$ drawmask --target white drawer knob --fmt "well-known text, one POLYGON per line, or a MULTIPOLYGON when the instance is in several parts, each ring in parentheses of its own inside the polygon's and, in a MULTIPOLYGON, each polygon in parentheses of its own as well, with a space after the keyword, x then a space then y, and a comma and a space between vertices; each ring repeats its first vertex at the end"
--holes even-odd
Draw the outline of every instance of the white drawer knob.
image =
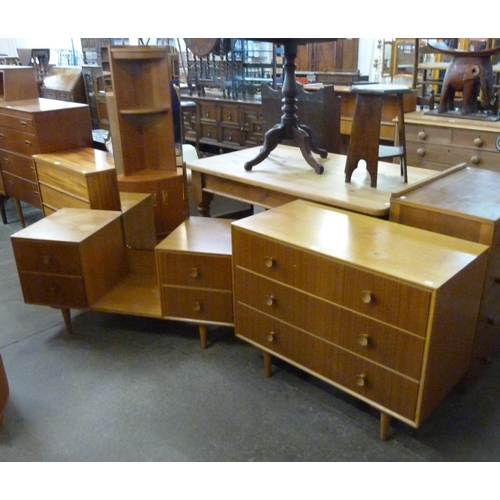
POLYGON ((483 140, 479 137, 475 139, 474 140, 474 145, 477 147, 482 147, 483 145, 483 140))
POLYGON ((357 341, 360 346, 367 347, 369 344, 370 340, 368 335, 366 334, 361 334, 357 336, 357 341))
POLYGON ((266 337, 268 342, 271 343, 273 343, 275 340, 275 334, 272 330, 271 332, 267 333, 266 337))
POLYGON ((363 303, 368 304, 372 302, 374 297, 373 296, 372 292, 368 291, 363 291, 361 294, 361 299, 363 303))
POLYGON ((421 157, 424 157, 425 155, 425 149, 421 148, 418 148, 417 151, 417 155, 421 157))
POLYGON ((360 374, 355 377, 356 386, 357 385, 360 387, 362 387, 366 385, 366 377, 364 374, 360 374))
POLYGON ((425 131, 420 131, 418 134, 418 138, 421 140, 425 140, 427 137, 427 135, 425 131))
POLYGON ((189 272, 189 276, 193 278, 195 278, 199 277, 199 270, 196 268, 191 268, 189 272))
POLYGON ((267 297, 266 295, 265 301, 266 305, 271 306, 275 303, 275 299, 274 296, 270 295, 268 295, 267 297))
POLYGON ((196 312, 201 310, 201 304, 198 302, 193 302, 192 307, 193 311, 197 311, 196 312))
POLYGON ((266 267, 270 268, 274 266, 275 262, 273 257, 265 257, 264 259, 264 263, 266 267))
POLYGON ((472 158, 471 156, 471 163, 474 165, 479 165, 481 160, 480 161, 480 157, 476 155, 475 154, 472 158))

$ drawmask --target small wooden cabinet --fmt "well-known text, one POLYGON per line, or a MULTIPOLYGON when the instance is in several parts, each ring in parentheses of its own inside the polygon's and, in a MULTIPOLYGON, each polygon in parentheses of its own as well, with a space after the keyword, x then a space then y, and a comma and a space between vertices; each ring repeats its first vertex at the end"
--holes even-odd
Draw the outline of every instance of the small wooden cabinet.
POLYGON ((199 325, 202 348, 206 346, 206 324, 233 325, 233 305, 231 257, 231 220, 199 217, 190 217, 161 242, 155 249, 161 291, 162 316, 170 319, 190 321, 199 325))
POLYGON ((342 212, 299 200, 233 223, 232 228, 235 323, 236 335, 264 351, 267 375, 271 373, 271 356, 279 357, 332 384, 378 409, 381 413, 381 437, 386 438, 390 415, 417 428, 446 395, 465 375, 469 365, 487 257, 486 246, 352 213, 342 212))
POLYGON ((417 167, 444 170, 449 167, 464 163, 485 169, 500 171, 500 121, 495 122, 430 115, 426 115, 421 111, 414 112, 405 114, 405 124, 407 155, 407 161, 409 165, 417 167))
POLYGON ((88 308, 112 288, 127 272, 127 258, 120 212, 110 211, 64 208, 11 236, 11 240, 25 303, 44 305, 59 308, 67 312, 67 325, 69 325, 69 308, 88 308))
POLYGON ((63 207, 86 208, 117 211, 121 210, 117 176, 112 155, 106 152, 91 148, 80 148, 73 150, 69 150, 53 153, 34 155, 34 160, 44 214, 47 215, 63 207))
POLYGON ((18 66, 0 65, 0 101, 14 101, 24 99, 34 99, 39 97, 39 93, 36 78, 36 72, 34 67, 28 66, 18 66))
POLYGON ((41 98, 12 101, 5 103, 0 101, 0 160, 3 178, 7 195, 35 206, 41 209, 41 203, 36 174, 32 155, 82 147, 91 147, 93 143, 89 109, 87 105, 75 103, 69 103, 41 98))

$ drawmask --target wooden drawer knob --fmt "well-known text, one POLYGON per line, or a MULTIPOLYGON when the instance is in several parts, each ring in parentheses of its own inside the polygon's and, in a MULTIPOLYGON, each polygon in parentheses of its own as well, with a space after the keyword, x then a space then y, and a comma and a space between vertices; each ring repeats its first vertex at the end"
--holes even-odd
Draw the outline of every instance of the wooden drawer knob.
POLYGON ((357 341, 360 346, 366 347, 368 346, 370 342, 370 338, 369 337, 367 334, 361 334, 357 336, 357 341))
POLYGON ((21 121, 20 124, 21 126, 26 127, 27 127, 27 122, 25 121, 21 121))
POLYGON ((424 157, 426 153, 425 154, 425 149, 421 148, 418 148, 417 151, 417 155, 421 157, 424 157))
POLYGON ((45 266, 49 265, 51 261, 51 259, 50 255, 43 255, 41 261, 42 259, 42 264, 45 266))
POLYGON ((471 157, 471 163, 474 165, 479 165, 481 161, 479 156, 475 155, 471 157))
POLYGON ((474 140, 474 145, 477 147, 482 147, 484 143, 482 139, 479 137, 475 139, 474 140))
POLYGON ((269 343, 273 343, 275 340, 275 334, 272 330, 271 332, 267 333, 266 338, 269 343))
POLYGON ((275 264, 274 258, 270 257, 265 257, 264 262, 265 266, 269 268, 273 267, 275 264))
POLYGON ((356 386, 357 385, 360 387, 362 387, 366 385, 366 377, 364 374, 360 374, 355 377, 356 386))
POLYGON ((200 311, 201 310, 201 306, 200 302, 193 302, 192 306, 192 310, 196 312, 200 311))
POLYGON ((5 135, 4 137, 4 134, 0 134, 0 139, 4 139, 5 135))
POLYGON ((199 277, 199 270, 196 268, 191 268, 189 272, 189 276, 193 278, 195 278, 199 277))
POLYGON ((418 134, 418 138, 421 140, 425 140, 427 137, 427 135, 425 131, 420 131, 418 134))
POLYGON ((275 301, 275 300, 274 296, 270 295, 269 295, 265 297, 265 302, 267 306, 271 306, 274 305, 275 301))
POLYGON ((372 292, 368 291, 363 291, 361 294, 361 299, 363 303, 368 304, 372 302, 374 298, 372 292))

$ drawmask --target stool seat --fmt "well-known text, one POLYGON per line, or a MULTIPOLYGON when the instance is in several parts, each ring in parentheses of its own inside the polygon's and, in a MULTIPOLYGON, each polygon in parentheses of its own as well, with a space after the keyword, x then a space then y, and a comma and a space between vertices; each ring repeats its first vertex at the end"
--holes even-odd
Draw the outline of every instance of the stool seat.
POLYGON ((350 182, 352 174, 361 159, 366 161, 366 167, 371 179, 371 187, 377 187, 378 161, 398 157, 400 161, 401 174, 405 183, 408 182, 407 175, 403 95, 412 91, 406 86, 390 84, 368 84, 353 86, 351 92, 357 94, 356 103, 345 170, 345 181, 350 182), (398 115, 398 146, 379 145, 383 98, 389 95, 395 95, 397 99, 398 115))

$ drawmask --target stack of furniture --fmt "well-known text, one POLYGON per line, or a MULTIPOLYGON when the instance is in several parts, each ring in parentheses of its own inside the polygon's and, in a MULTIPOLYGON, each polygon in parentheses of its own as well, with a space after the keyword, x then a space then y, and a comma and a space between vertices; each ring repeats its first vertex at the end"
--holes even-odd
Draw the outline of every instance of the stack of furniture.
MULTIPOLYGON (((10 71, 19 72, 18 67, 3 67, 3 91, 0 95, 0 158, 5 194, 19 201, 23 201, 41 209, 41 203, 32 155, 75 148, 93 146, 89 109, 87 105, 34 97, 37 87, 33 68, 22 70, 19 76, 24 75, 24 80, 17 77, 15 82, 9 77, 10 71), (20 96, 19 89, 25 89, 20 96)), ((23 225, 25 220, 19 208, 19 216, 23 225)))
POLYGON ((110 119, 113 150, 120 191, 130 192, 153 193, 154 198, 156 231, 159 239, 171 232, 186 218, 187 212, 183 170, 177 167, 175 150, 168 54, 166 46, 108 46, 113 92, 107 94, 108 110, 110 119))

